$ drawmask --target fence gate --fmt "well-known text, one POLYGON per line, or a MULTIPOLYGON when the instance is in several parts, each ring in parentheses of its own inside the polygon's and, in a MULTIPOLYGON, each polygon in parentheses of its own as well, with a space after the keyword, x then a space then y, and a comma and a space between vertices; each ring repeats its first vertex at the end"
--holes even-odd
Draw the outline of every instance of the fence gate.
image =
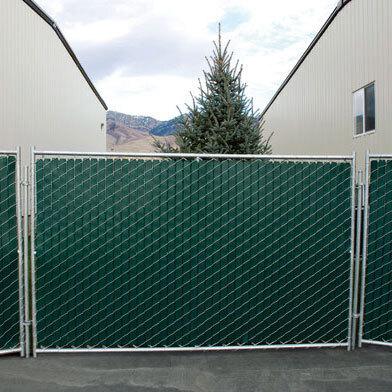
POLYGON ((33 333, 34 352, 85 351, 214 349, 310 346, 350 346, 351 332, 352 270, 353 260, 354 156, 324 157, 244 156, 183 154, 86 154, 43 152, 33 153, 36 215, 32 218, 33 254, 33 333))
POLYGON ((364 223, 364 237, 362 277, 361 316, 359 338, 359 346, 363 342, 392 346, 392 155, 371 155, 367 152, 366 163, 365 214, 364 223))
POLYGON ((20 181, 21 177, 20 160, 20 150, 16 151, 0 151, 0 355, 19 352, 24 355, 23 307, 23 266, 21 208, 21 198, 20 181))

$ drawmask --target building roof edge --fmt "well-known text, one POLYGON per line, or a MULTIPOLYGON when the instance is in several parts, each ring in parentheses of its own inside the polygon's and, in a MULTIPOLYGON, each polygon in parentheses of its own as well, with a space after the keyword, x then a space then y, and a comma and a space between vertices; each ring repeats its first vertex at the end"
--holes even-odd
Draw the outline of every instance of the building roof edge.
POLYGON ((55 22, 51 17, 47 15, 45 11, 40 7, 32 0, 23 0, 24 4, 25 3, 50 25, 57 35, 72 58, 78 68, 82 74, 92 90, 106 111, 108 108, 105 102, 100 95, 89 77, 70 46, 59 28, 55 22))
POLYGON ((299 68, 306 58, 310 53, 319 40, 339 13, 351 0, 340 0, 334 10, 329 17, 303 54, 278 89, 264 109, 261 114, 261 117, 263 117, 280 93, 288 83, 295 73, 299 68))

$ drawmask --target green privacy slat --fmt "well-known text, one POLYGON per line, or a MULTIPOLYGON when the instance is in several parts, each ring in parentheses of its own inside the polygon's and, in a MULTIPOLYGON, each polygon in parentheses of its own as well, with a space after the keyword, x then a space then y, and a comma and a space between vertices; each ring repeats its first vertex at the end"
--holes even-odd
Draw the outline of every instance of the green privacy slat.
POLYGON ((38 344, 42 347, 178 347, 283 343, 342 342, 347 340, 348 295, 350 258, 350 163, 300 163, 288 162, 187 160, 162 161, 83 159, 39 159, 37 163, 37 274, 38 344))
POLYGON ((0 350, 7 349, 13 349, 20 346, 19 337, 19 318, 18 275, 17 231, 16 204, 16 177, 16 159, 12 156, 0 157, 0 350))
POLYGON ((369 195, 368 251, 366 275, 365 306, 365 319, 363 334, 364 339, 392 342, 392 262, 391 264, 392 250, 391 246, 392 238, 392 161, 388 160, 375 160, 371 162, 371 171, 369 195))

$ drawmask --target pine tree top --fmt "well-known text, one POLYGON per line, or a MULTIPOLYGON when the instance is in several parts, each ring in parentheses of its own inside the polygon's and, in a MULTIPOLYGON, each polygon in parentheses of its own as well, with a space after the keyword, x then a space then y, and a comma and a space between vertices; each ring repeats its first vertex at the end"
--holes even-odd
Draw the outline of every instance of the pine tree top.
MULTIPOLYGON (((218 42, 213 42, 214 46, 213 55, 206 59, 208 66, 208 71, 203 71, 204 77, 204 86, 199 78, 199 95, 195 98, 191 93, 192 105, 186 105, 188 112, 183 114, 180 109, 181 115, 177 123, 176 143, 180 146, 178 152, 253 154, 264 154, 271 153, 270 138, 264 140, 259 111, 253 109, 253 100, 246 97, 245 92, 247 85, 241 81, 243 69, 238 60, 232 67, 233 52, 229 53, 228 49, 230 42, 229 40, 226 45, 222 46, 221 27, 219 23, 218 32, 218 42)), ((168 151, 166 146, 155 143, 160 151, 168 151)))

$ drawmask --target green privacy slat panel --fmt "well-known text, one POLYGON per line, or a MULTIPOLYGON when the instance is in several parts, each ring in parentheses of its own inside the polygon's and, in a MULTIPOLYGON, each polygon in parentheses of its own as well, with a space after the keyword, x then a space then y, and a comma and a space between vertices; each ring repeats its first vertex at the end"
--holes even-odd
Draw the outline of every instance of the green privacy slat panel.
POLYGON ((388 160, 371 161, 371 178, 369 192, 369 215, 368 238, 368 251, 366 275, 365 306, 364 329, 363 338, 373 340, 392 342, 392 161, 388 160))
POLYGON ((0 157, 0 350, 16 348, 20 346, 19 337, 19 320, 18 257, 16 205, 16 187, 15 185, 16 161, 15 157, 0 157))
POLYGON ((351 205, 351 165, 347 163, 310 163, 247 161, 181 161, 90 159, 39 159, 37 163, 37 314, 38 342, 40 347, 180 347, 286 343, 347 342, 349 295, 351 205))

